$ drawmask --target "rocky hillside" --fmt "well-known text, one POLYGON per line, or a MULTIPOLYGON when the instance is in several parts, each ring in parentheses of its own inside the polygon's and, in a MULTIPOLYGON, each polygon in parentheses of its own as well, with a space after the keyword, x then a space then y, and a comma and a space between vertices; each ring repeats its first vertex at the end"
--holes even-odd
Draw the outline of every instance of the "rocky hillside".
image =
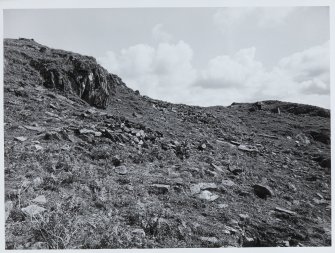
POLYGON ((4 44, 4 93, 6 244, 7 249, 29 249, 46 248, 51 249, 187 247, 202 247, 331 246, 330 111, 318 107, 275 101, 266 101, 249 104, 234 103, 227 107, 200 107, 169 103, 152 99, 128 88, 118 76, 109 73, 95 62, 94 58, 60 50, 51 49, 28 39, 5 39, 4 44))

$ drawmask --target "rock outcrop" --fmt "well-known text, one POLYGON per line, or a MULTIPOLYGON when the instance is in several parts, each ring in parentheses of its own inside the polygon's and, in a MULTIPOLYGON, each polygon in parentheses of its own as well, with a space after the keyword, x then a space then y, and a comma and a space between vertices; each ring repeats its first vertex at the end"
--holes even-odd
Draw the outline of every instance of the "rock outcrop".
MULTIPOLYGON (((15 71, 21 71, 28 75, 35 72, 35 77, 37 80, 36 85, 42 85, 50 89, 56 89, 62 91, 66 94, 74 94, 91 105, 100 108, 106 108, 110 103, 111 97, 115 92, 115 86, 122 85, 121 79, 115 75, 109 73, 104 68, 97 64, 96 60, 92 57, 83 56, 69 52, 58 50, 48 48, 37 43, 32 40, 21 39, 19 40, 5 40, 5 68, 8 73, 19 75, 15 71), (12 56, 16 55, 15 60, 12 56), (24 47, 24 52, 21 51, 24 47)), ((23 82, 26 80, 10 80, 6 79, 7 82, 12 81, 23 82)))

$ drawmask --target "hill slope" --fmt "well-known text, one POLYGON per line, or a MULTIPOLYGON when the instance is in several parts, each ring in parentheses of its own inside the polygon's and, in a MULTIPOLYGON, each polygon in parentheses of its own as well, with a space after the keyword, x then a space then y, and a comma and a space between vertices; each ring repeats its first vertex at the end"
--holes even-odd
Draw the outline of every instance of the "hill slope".
POLYGON ((330 111, 318 107, 274 101, 252 104, 233 104, 227 107, 199 107, 168 103, 143 96, 127 87, 118 76, 109 73, 96 63, 95 59, 66 51, 51 49, 28 39, 13 40, 7 38, 4 43, 5 60, 4 93, 6 236, 6 248, 11 249, 34 248, 77 248, 228 247, 277 246, 331 246, 330 111))

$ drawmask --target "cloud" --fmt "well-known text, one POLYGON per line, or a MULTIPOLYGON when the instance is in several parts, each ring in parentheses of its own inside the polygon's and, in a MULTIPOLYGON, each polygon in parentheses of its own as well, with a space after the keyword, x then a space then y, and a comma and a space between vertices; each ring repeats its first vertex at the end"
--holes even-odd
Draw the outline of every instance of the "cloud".
POLYGON ((217 26, 224 32, 228 30, 233 29, 237 26, 241 25, 246 22, 250 23, 254 23, 257 27, 264 28, 272 28, 276 26, 285 24, 286 18, 297 9, 293 7, 226 7, 218 10, 213 16, 213 23, 217 26))
POLYGON ((169 33, 163 30, 163 25, 161 24, 157 24, 153 27, 152 31, 152 35, 153 39, 159 42, 171 42, 173 40, 173 36, 169 33))
MULTIPOLYGON (((263 66, 261 62, 255 60, 255 55, 256 49, 253 47, 251 48, 242 49, 232 56, 224 55, 218 56, 210 60, 205 70, 201 71, 201 74, 195 85, 200 86, 207 88, 237 88, 244 87, 248 85, 253 85, 249 83, 254 81, 257 76, 264 71, 263 66)), ((257 86, 257 83, 253 84, 257 86)))
MULTIPOLYGON (((219 93, 226 98, 233 96, 234 101, 238 101, 242 102, 274 99, 286 101, 308 103, 330 108, 330 104, 329 41, 322 45, 316 46, 308 49, 304 51, 295 53, 280 60, 276 66, 269 70, 266 69, 261 62, 256 59, 256 48, 249 48, 240 50, 232 56, 226 55, 218 56, 210 60, 206 68, 201 73, 193 85, 202 94, 208 94, 212 93, 212 97, 217 97, 219 93)), ((206 105, 219 100, 211 99, 206 105)))
POLYGON ((111 72, 119 75, 131 88, 140 90, 144 94, 156 98, 176 102, 180 102, 180 97, 183 92, 187 92, 187 88, 196 78, 197 74, 191 63, 193 56, 193 51, 189 45, 181 40, 175 43, 168 43, 164 42, 160 43, 155 47, 142 44, 135 45, 126 49, 122 49, 120 53, 108 52, 106 56, 97 60, 111 72))
MULTIPOLYGON (((278 100, 311 104, 329 108, 330 104, 329 49, 329 42, 293 54, 283 58, 272 68, 268 69, 257 58, 257 52, 256 47, 244 48, 231 55, 218 55, 207 61, 202 69, 196 69, 193 64, 194 52, 190 45, 183 41, 172 41, 172 37, 162 29, 162 25, 158 24, 152 30, 152 37, 156 40, 156 45, 139 44, 123 49, 118 52, 108 51, 105 56, 97 60, 112 73, 119 75, 128 86, 135 90, 139 90, 142 94, 154 98, 172 102, 206 106, 219 105, 228 105, 234 102, 249 102, 274 99, 278 100)), ((233 14, 234 18, 238 18, 238 14, 233 14)), ((283 17, 282 13, 279 17, 283 17)))
POLYGON ((288 75, 296 82, 300 84, 302 92, 308 94, 329 94, 330 90, 330 62, 329 41, 322 45, 316 46, 301 52, 298 52, 291 55, 280 60, 278 66, 279 69, 284 72, 288 75))

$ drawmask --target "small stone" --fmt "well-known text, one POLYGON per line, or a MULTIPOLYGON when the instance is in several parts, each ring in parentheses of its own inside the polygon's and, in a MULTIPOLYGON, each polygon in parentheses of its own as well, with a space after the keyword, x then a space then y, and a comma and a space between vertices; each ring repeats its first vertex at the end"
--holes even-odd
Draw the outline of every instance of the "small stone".
POLYGON ((207 243, 214 244, 218 243, 220 241, 215 237, 200 237, 200 239, 203 243, 207 243))
POLYGON ((193 195, 201 192, 201 190, 214 190, 218 188, 216 184, 214 183, 198 183, 200 184, 192 185, 190 188, 192 196, 193 195))
MULTIPOLYGON (((236 234, 238 232, 237 229, 233 228, 229 226, 225 225, 225 229, 229 231, 231 233, 236 234)), ((236 221, 237 222, 231 225, 236 226, 238 225, 238 222, 236 220, 232 220, 232 221, 236 221)))
POLYGON ((218 208, 223 209, 227 208, 229 205, 227 204, 218 204, 218 208))
POLYGON ((239 214, 240 220, 245 221, 249 220, 249 215, 247 214, 239 214))
POLYGON ((37 242, 35 243, 29 247, 31 247, 31 249, 49 249, 48 244, 45 242, 37 242))
POLYGON ((11 201, 6 201, 5 204, 5 220, 6 222, 14 206, 13 202, 11 201))
POLYGON ((139 145, 143 145, 144 143, 141 139, 138 144, 139 145))
POLYGON ((42 207, 38 206, 34 204, 21 209, 24 213, 28 215, 33 217, 34 216, 40 214, 45 211, 46 211, 46 209, 42 207))
POLYGON ((128 173, 128 169, 123 165, 121 166, 119 166, 115 168, 115 172, 121 175, 124 175, 128 173))
POLYGON ((44 180, 40 177, 38 177, 33 180, 33 184, 34 188, 36 188, 42 185, 43 181, 44 180))
POLYGON ((118 155, 116 155, 112 157, 112 164, 115 166, 120 166, 122 162, 122 161, 118 155))
POLYGON ((61 140, 61 137, 59 133, 55 132, 47 132, 44 136, 44 140, 61 140))
POLYGON ((223 170, 218 166, 213 163, 209 164, 216 170, 220 172, 223 172, 223 170))
POLYGON ((257 148, 252 146, 249 146, 241 144, 241 145, 238 146, 238 149, 243 151, 252 152, 259 152, 257 148))
POLYGON ((210 192, 211 191, 204 190, 206 191, 202 191, 198 196, 198 198, 203 199, 209 201, 213 201, 217 199, 218 197, 219 199, 219 196, 210 192))
POLYGON ((267 186, 256 184, 257 185, 253 185, 254 193, 259 197, 263 199, 267 199, 267 197, 270 197, 274 195, 271 189, 267 186))
POLYGON ((53 117, 58 118, 60 117, 56 114, 49 112, 45 112, 45 114, 48 114, 46 115, 53 117))
POLYGON ((254 245, 257 243, 256 242, 254 238, 244 236, 243 239, 243 245, 241 246, 246 247, 254 247, 258 245, 254 245))
POLYGON ((283 242, 283 246, 288 247, 290 247, 290 242, 288 241, 283 241, 282 244, 283 242))
POLYGON ((276 206, 275 211, 282 212, 292 215, 296 215, 297 213, 294 212, 283 208, 277 207, 276 206))
POLYGON ((37 126, 23 126, 28 130, 34 131, 41 132, 45 131, 45 128, 44 128, 37 126))
POLYGON ((294 192, 298 191, 297 190, 297 189, 293 184, 289 183, 288 186, 288 188, 294 192))
POLYGON ((47 203, 46 197, 43 195, 41 195, 32 200, 32 202, 36 203, 37 204, 42 204, 42 205, 47 203))
POLYGON ((21 137, 15 137, 14 139, 19 141, 22 142, 26 141, 27 139, 27 137, 19 136, 21 137))
POLYGON ((43 150, 43 147, 40 145, 35 144, 37 145, 34 146, 37 151, 43 150))
POLYGON ((198 148, 200 150, 205 150, 207 146, 206 145, 205 143, 201 144, 200 144, 198 148))
POLYGON ((101 132, 94 132, 95 137, 99 137, 103 135, 102 134, 101 132))
POLYGON ((230 187, 235 185, 235 183, 233 181, 229 180, 222 180, 222 184, 223 186, 227 186, 230 187))
POLYGON ((95 134, 95 131, 89 129, 83 128, 84 129, 79 129, 78 133, 79 131, 79 134, 91 134, 89 133, 95 134))
POLYGON ((134 229, 133 231, 132 229, 132 234, 133 234, 137 235, 141 237, 145 237, 146 235, 145 231, 142 229, 134 229))
POLYGON ((21 187, 23 189, 28 188, 31 184, 32 183, 28 180, 26 179, 22 182, 21 187))
POLYGON ((154 184, 150 186, 149 192, 155 194, 165 194, 169 192, 170 188, 170 186, 169 185, 159 184, 154 184))

